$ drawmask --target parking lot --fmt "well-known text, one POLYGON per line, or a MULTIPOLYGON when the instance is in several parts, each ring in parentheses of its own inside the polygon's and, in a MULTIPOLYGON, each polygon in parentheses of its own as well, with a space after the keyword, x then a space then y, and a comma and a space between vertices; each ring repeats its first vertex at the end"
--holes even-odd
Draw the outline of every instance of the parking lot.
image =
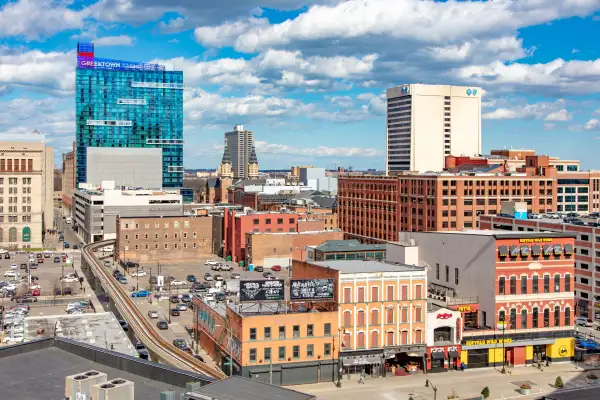
MULTIPOLYGON (((80 255, 79 251, 72 251, 64 252, 54 252, 43 258, 43 263, 32 263, 28 262, 30 254, 37 260, 36 253, 20 253, 9 252, 10 259, 5 259, 4 254, 0 260, 0 281, 5 281, 16 286, 16 294, 18 295, 29 291, 28 280, 28 274, 32 276, 31 283, 33 290, 38 289, 40 298, 44 298, 60 296, 61 291, 69 292, 69 288, 72 295, 80 295, 80 284, 78 279, 68 279, 68 282, 61 283, 60 278, 61 276, 75 273, 75 264, 80 262, 80 255), (14 272, 16 276, 9 276, 10 272, 14 272), (55 257, 59 257, 59 262, 55 262, 55 257)), ((11 292, 4 291, 4 296, 10 297, 11 292)))

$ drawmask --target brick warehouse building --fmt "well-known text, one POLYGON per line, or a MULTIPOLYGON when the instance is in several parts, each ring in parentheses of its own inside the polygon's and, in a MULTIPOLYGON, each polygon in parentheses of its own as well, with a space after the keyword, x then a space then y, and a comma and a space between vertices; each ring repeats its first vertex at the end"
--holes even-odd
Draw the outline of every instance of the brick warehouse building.
MULTIPOLYGON (((430 302, 461 312, 464 325, 461 347, 461 360, 470 368, 502 366, 503 354, 508 363, 518 366, 549 360, 553 362, 570 360, 574 353, 574 321, 575 315, 574 284, 574 235, 566 233, 511 232, 494 230, 468 230, 470 231, 404 233, 402 240, 412 239, 418 245, 420 262, 428 266, 428 289, 430 302)), ((404 245, 388 245, 388 258, 400 262, 404 261, 393 248, 404 245)))
POLYGON ((500 213, 502 202, 511 200, 527 202, 529 212, 539 213, 556 211, 557 191, 556 170, 552 167, 537 169, 543 171, 544 175, 534 175, 533 171, 500 175, 493 175, 483 172, 472 172, 456 174, 446 173, 429 173, 420 175, 345 177, 340 177, 338 187, 338 212, 339 226, 350 238, 389 241, 397 241, 399 233, 403 231, 444 231, 478 227, 478 215, 500 213))
POLYGON ((520 220, 502 217, 485 215, 480 217, 480 229, 498 229, 521 232, 543 231, 548 232, 563 232, 575 234, 575 273, 574 284, 577 316, 584 316, 600 322, 600 227, 577 225, 564 223, 560 220, 520 220))
POLYGON ((115 256, 117 261, 134 261, 141 264, 161 262, 161 263, 186 260, 196 260, 208 257, 217 252, 220 241, 220 226, 214 223, 214 218, 210 216, 142 217, 117 217, 117 230, 115 256))

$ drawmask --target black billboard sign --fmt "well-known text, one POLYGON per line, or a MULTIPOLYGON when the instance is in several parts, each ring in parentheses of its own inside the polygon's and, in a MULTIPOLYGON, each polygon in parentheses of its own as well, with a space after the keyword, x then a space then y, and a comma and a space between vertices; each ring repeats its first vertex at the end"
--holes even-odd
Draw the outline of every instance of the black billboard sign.
POLYGON ((285 299, 284 292, 284 280, 242 280, 240 283, 240 301, 281 301, 285 299))
POLYGON ((291 280, 290 300, 330 300, 334 298, 334 279, 313 279, 291 280))

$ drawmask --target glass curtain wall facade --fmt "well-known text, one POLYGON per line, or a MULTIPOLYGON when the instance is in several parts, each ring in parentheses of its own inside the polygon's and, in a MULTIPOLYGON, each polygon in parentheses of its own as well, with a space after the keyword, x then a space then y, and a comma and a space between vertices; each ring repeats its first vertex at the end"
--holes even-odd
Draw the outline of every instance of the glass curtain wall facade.
POLYGON ((127 70, 103 69, 99 66, 82 68, 80 64, 76 72, 76 148, 77 154, 76 183, 86 182, 86 148, 91 147, 142 148, 162 148, 163 171, 162 180, 164 188, 183 187, 183 71, 145 70, 127 70))

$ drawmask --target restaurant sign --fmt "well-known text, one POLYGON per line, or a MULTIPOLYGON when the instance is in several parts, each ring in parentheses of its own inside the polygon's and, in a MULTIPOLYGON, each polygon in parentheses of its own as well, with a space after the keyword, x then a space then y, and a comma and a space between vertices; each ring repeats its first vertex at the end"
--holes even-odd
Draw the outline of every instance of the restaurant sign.
POLYGON ((511 338, 500 339, 502 338, 498 339, 496 339, 480 340, 466 341, 464 346, 488 345, 500 344, 505 343, 512 343, 513 339, 511 338))
POLYGON ((519 243, 548 243, 553 241, 553 239, 551 238, 529 238, 525 239, 521 239, 520 238, 519 243))

